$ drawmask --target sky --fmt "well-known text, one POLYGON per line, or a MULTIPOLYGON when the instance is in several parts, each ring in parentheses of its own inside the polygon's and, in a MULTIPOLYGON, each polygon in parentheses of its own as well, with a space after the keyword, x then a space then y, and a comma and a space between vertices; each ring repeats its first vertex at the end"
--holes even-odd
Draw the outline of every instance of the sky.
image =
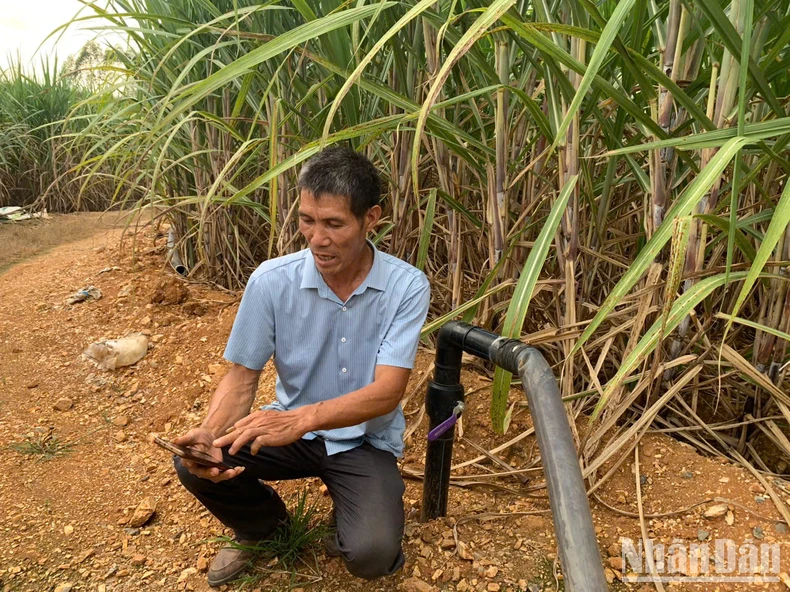
MULTIPOLYGON (((23 61, 30 67, 34 67, 40 61, 34 54, 43 40, 59 26, 69 21, 84 5, 77 0, 0 0, 0 68, 7 67, 10 55, 16 56, 20 51, 23 61)), ((53 36, 38 53, 52 56, 56 51, 60 63, 69 55, 77 52, 88 41, 94 37, 95 33, 91 31, 79 30, 72 25, 56 44, 53 36)))

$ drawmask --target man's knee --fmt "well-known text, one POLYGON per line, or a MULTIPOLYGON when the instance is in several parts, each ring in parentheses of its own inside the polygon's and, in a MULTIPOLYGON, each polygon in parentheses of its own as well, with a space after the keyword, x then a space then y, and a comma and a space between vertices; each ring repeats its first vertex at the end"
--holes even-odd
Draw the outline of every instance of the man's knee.
POLYGON ((403 560, 401 548, 401 539, 390 536, 382 536, 374 538, 365 537, 351 542, 345 551, 344 556, 347 569, 352 575, 369 580, 392 574, 402 566, 403 560))

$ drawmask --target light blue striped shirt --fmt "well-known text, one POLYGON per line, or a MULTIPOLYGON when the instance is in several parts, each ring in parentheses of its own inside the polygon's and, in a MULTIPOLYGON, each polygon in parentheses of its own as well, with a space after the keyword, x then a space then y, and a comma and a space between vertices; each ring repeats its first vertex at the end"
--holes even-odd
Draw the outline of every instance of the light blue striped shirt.
MULTIPOLYGON (((333 399, 373 383, 376 365, 413 368, 421 328, 426 318, 430 298, 428 280, 422 272, 397 258, 377 250, 370 244, 374 252, 373 264, 366 278, 344 303, 323 281, 309 249, 263 262, 252 274, 246 287, 224 355, 227 360, 255 370, 262 369, 273 354, 277 373, 276 402, 263 408, 286 410, 333 399)), ((402 456, 405 419, 399 404, 393 412, 358 425, 306 434, 306 439, 323 438, 329 455, 352 449, 365 441, 398 457, 402 456)))

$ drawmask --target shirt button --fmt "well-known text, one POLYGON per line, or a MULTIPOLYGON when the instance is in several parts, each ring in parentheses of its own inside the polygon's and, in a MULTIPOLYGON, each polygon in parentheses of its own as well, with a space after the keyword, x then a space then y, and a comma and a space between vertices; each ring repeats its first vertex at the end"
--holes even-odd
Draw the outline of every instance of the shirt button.
POLYGON ((344 336, 342 339, 341 337, 341 342, 344 343, 346 342, 346 338, 344 336))
POLYGON ((342 368, 342 372, 345 373, 347 372, 347 369, 346 368, 342 368))
POLYGON ((344 306, 343 308, 342 306, 342 311, 346 311, 347 309, 348 308, 344 306))

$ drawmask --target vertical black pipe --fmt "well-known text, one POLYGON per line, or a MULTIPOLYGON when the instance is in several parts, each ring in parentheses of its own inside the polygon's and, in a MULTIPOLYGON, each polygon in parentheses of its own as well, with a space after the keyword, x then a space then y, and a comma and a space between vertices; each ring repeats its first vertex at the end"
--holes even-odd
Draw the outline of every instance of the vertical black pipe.
MULTIPOLYGON (((426 410, 429 420, 429 432, 449 417, 458 401, 463 401, 464 391, 460 382, 461 360, 463 351, 459 343, 454 343, 449 332, 439 332, 435 362, 434 378, 429 382, 426 397, 426 410)), ((446 514, 454 435, 454 426, 434 441, 427 444, 423 490, 423 502, 421 510, 421 521, 428 521, 446 514)))

